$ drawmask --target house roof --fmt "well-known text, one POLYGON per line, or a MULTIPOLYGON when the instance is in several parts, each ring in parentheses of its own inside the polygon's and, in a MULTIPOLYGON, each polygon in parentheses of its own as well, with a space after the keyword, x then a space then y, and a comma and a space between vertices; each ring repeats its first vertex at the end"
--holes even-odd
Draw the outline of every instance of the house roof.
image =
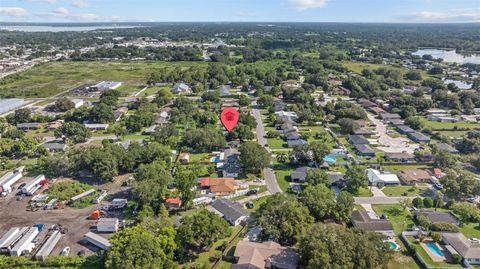
POLYGON ((223 199, 216 199, 210 206, 219 213, 227 220, 232 223, 241 218, 247 216, 249 216, 248 212, 246 211, 240 203, 229 201, 231 200, 223 199))
POLYGON ((434 146, 441 150, 444 150, 450 153, 455 154, 459 153, 459 151, 450 145, 446 143, 439 143, 434 146))
POLYGON ((308 173, 308 171, 312 168, 305 166, 304 166, 296 169, 291 175, 291 179, 295 179, 300 181, 304 181, 305 180, 308 173))
POLYGON ((308 142, 302 139, 297 139, 299 140, 288 140, 288 146, 291 147, 305 145, 309 144, 308 143, 308 142))
POLYGON ((376 219, 372 218, 368 212, 361 210, 354 210, 351 215, 352 221, 355 227, 356 227, 362 230, 369 231, 384 232, 382 231, 388 232, 393 231, 393 227, 389 220, 387 219, 376 219))
POLYGON ((372 135, 376 134, 372 131, 366 129, 360 128, 354 131, 353 132, 354 135, 372 135))
POLYGON ((415 130, 408 126, 404 125, 400 125, 396 126, 397 129, 398 130, 404 133, 411 133, 415 132, 415 130))
POLYGON ((178 197, 174 197, 176 198, 170 198, 166 199, 166 204, 176 205, 180 205, 181 203, 181 199, 178 197))
POLYGON ((396 184, 400 183, 399 179, 398 179, 397 175, 393 174, 383 174, 378 171, 379 170, 369 168, 367 171, 367 175, 370 182, 373 183, 378 183, 380 182, 390 184, 396 184))
POLYGON ((426 211, 417 211, 416 214, 417 216, 420 215, 427 217, 430 222, 435 223, 440 222, 444 222, 453 224, 457 224, 458 222, 457 218, 450 213, 448 212, 438 212, 430 211, 424 210, 426 211))
POLYGON ((374 107, 377 107, 377 104, 371 101, 367 100, 363 101, 359 104, 363 107, 366 108, 374 107))
POLYGON ((43 147, 49 150, 65 150, 68 146, 66 144, 60 143, 47 143, 43 144, 43 147))
POLYGON ((388 159, 395 160, 410 160, 414 159, 414 155, 409 153, 403 152, 401 153, 385 153, 385 157, 388 159))
POLYGON ((356 150, 362 154, 375 154, 375 151, 367 145, 363 144, 356 144, 354 145, 356 150))
POLYGON ((362 135, 349 135, 349 141, 353 144, 369 144, 369 141, 362 135))
POLYGON ((398 176, 404 181, 408 182, 425 181, 431 179, 431 176, 428 171, 420 169, 412 169, 410 170, 403 170, 399 172, 398 176))
POLYGON ((237 264, 231 266, 232 269, 256 268, 272 268, 293 269, 297 269, 299 258, 297 252, 292 248, 283 247, 276 242, 270 241, 260 243, 243 240, 237 244, 234 255, 238 260, 237 264))
POLYGON ((368 108, 373 112, 377 114, 384 113, 385 113, 385 110, 379 107, 375 107, 377 106, 373 107, 368 108))
POLYGON ((235 179, 231 178, 201 178, 200 181, 200 186, 203 187, 210 188, 210 191, 214 193, 226 193, 235 192, 237 188, 237 186, 235 182, 235 179))
POLYGON ((411 138, 411 139, 422 142, 422 141, 426 141, 426 142, 430 141, 430 137, 419 132, 415 131, 416 132, 408 133, 408 136, 412 137, 411 138))
POLYGON ((475 243, 469 240, 461 233, 446 233, 446 232, 441 234, 444 240, 448 242, 462 257, 467 258, 480 258, 480 245, 479 243, 475 243))

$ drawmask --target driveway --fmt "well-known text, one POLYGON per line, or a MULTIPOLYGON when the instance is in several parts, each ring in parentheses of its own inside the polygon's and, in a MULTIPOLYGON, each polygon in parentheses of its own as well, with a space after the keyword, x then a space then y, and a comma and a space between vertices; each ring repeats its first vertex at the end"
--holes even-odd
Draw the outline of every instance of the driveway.
MULTIPOLYGON (((252 103, 252 113, 255 118, 257 122, 256 133, 258 143, 262 146, 268 145, 267 143, 267 139, 265 138, 266 134, 261 116, 260 110, 259 110, 255 99, 252 103)), ((275 173, 271 167, 264 168, 264 176, 268 191, 272 194, 281 193, 282 191, 277 182, 276 178, 275 173)), ((266 148, 270 153, 270 150, 267 146, 266 148)))
POLYGON ((376 127, 375 131, 379 137, 378 141, 379 145, 377 148, 387 153, 400 153, 404 152, 412 154, 414 153, 415 149, 419 148, 419 144, 411 144, 409 139, 403 137, 399 137, 395 138, 388 135, 387 132, 387 128, 385 124, 380 120, 374 117, 374 115, 370 113, 367 113, 368 118, 376 127))

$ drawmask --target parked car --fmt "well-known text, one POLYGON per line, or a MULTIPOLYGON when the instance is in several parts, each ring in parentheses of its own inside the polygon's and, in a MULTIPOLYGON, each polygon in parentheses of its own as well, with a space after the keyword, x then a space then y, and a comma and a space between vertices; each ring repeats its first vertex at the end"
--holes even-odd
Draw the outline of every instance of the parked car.
POLYGON ((258 190, 254 189, 251 189, 253 190, 249 190, 247 193, 247 197, 248 196, 254 195, 258 193, 258 190))
POLYGON ((250 201, 246 203, 246 207, 249 209, 253 209, 254 205, 253 202, 250 201))

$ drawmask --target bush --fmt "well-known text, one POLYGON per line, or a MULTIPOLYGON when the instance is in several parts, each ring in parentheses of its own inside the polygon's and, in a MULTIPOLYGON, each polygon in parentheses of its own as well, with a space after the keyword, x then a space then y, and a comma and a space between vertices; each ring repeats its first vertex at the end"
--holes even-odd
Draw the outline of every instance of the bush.
POLYGON ((439 222, 431 224, 430 229, 433 231, 452 232, 458 232, 459 230, 459 228, 455 225, 450 223, 442 222, 439 222))
POLYGON ((432 232, 430 235, 434 241, 434 242, 439 243, 442 241, 442 235, 440 233, 436 232, 432 232))
POLYGON ((424 207, 424 203, 422 199, 423 198, 417 197, 415 198, 414 198, 412 202, 413 206, 417 208, 421 208, 424 207))
POLYGON ((458 254, 452 254, 451 258, 453 263, 461 263, 462 259, 462 257, 458 254))
POLYGON ((428 208, 432 208, 434 206, 434 202, 432 198, 428 197, 427 197, 423 199, 423 203, 424 207, 428 208))

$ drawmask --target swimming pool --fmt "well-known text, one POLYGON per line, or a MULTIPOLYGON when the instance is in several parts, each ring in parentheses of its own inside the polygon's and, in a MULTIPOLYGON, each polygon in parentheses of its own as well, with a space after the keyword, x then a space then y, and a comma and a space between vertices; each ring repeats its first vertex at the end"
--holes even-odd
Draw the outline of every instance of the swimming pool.
POLYGON ((432 242, 429 242, 425 243, 425 245, 431 253, 439 257, 445 257, 445 255, 441 249, 440 249, 436 243, 431 241, 432 242))
POLYGON ((395 242, 391 241, 388 241, 390 250, 395 251, 399 249, 399 245, 395 242))
POLYGON ((211 159, 211 163, 216 163, 220 162, 220 157, 218 156, 213 157, 211 159))
POLYGON ((323 160, 329 163, 334 163, 336 162, 336 158, 334 156, 328 155, 324 157, 323 160))

